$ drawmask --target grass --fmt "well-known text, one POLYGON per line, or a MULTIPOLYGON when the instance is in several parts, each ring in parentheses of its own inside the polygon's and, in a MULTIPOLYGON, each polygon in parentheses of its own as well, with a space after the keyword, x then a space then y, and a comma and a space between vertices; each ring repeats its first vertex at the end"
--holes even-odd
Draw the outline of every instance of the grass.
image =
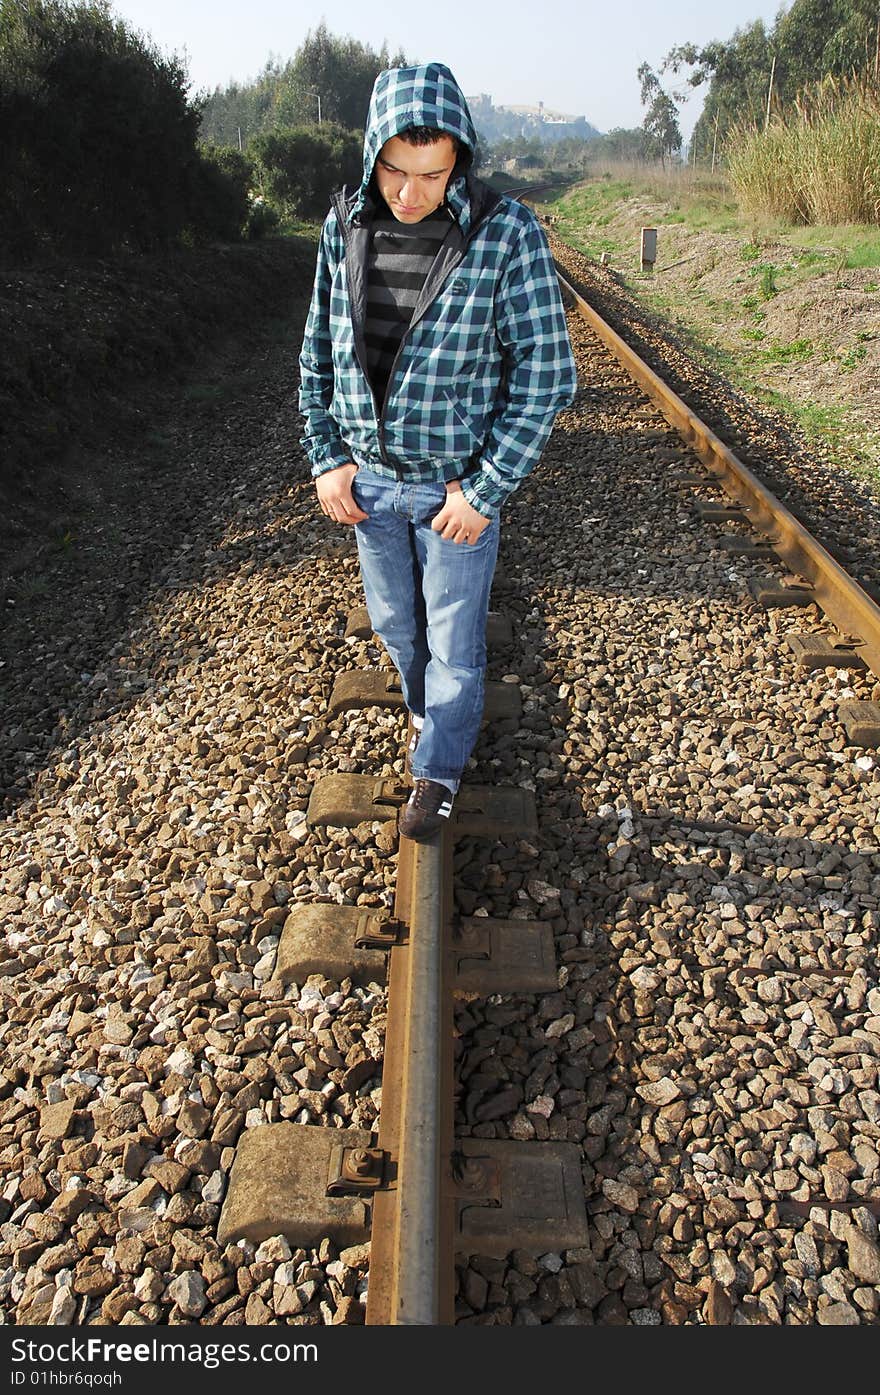
POLYGON ((785 112, 760 125, 738 127, 727 136, 726 157, 730 178, 742 206, 759 213, 785 217, 791 224, 831 224, 838 226, 856 222, 877 223, 880 216, 880 172, 876 154, 880 139, 880 93, 869 79, 828 80, 803 90, 785 112))
POLYGON ((835 401, 831 390, 821 402, 804 401, 809 391, 821 399, 823 383, 841 382, 864 367, 872 338, 866 319, 880 288, 880 277, 847 279, 846 273, 880 265, 880 226, 869 224, 797 226, 749 211, 740 212, 723 176, 712 181, 694 170, 657 172, 631 167, 596 173, 586 182, 554 196, 538 206, 555 217, 555 228, 566 242, 597 260, 604 251, 617 276, 636 297, 675 322, 678 335, 691 343, 693 354, 713 362, 734 384, 794 419, 813 443, 823 444, 829 459, 880 487, 880 433, 857 415, 858 409, 835 401), (821 318, 813 319, 811 308, 843 285, 862 294, 861 327, 843 311, 843 328, 834 342, 821 318), (654 274, 641 274, 639 262, 639 227, 661 228, 658 263, 654 274), (772 379, 775 371, 784 366, 811 368, 812 378, 800 378, 801 400, 786 395, 772 379), (697 230, 722 235, 722 241, 693 239, 697 230), (784 324, 792 325, 792 337, 786 340, 784 324))
POLYGON ((767 363, 779 363, 806 362, 813 358, 816 351, 812 342, 807 339, 800 339, 789 342, 773 344, 762 350, 755 357, 755 361, 767 363))
POLYGON ((807 439, 822 449, 832 462, 857 478, 876 487, 880 478, 877 466, 877 442, 852 412, 843 406, 799 403, 783 394, 776 394, 762 390, 768 401, 797 421, 807 439))
POLYGON ((280 236, 293 238, 300 237, 317 243, 320 237, 322 220, 315 220, 299 219, 290 217, 284 220, 279 230, 280 236))
POLYGON ((803 403, 785 392, 769 386, 751 371, 755 364, 749 357, 737 354, 716 344, 706 343, 687 325, 676 324, 677 329, 692 350, 701 353, 716 369, 749 393, 757 400, 794 421, 811 444, 818 448, 831 464, 876 488, 880 481, 880 472, 877 465, 878 439, 849 408, 838 404, 803 403))
POLYGON ((23 603, 44 599, 49 593, 51 588, 49 578, 41 574, 33 575, 24 575, 15 585, 15 599, 23 603))

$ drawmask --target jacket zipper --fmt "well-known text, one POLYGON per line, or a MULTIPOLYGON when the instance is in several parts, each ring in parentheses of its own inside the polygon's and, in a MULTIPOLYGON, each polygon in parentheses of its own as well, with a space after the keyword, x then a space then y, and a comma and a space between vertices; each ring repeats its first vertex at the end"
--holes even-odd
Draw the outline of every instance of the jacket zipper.
MULTIPOLYGON (((466 241, 462 245, 459 255, 448 266, 431 299, 421 309, 418 320, 413 320, 406 328, 397 349, 388 377, 384 399, 380 410, 366 365, 361 356, 358 329, 353 316, 354 299, 348 257, 346 268, 346 282, 354 332, 355 354, 370 389, 377 425, 377 433, 380 457, 383 463, 402 477, 402 467, 388 461, 385 443, 385 417, 391 382, 410 330, 419 322, 436 299, 448 278, 463 259, 469 243, 480 228, 497 208, 499 200, 496 199, 471 228, 466 241)), ((346 246, 349 241, 349 229, 341 196, 334 195, 333 202, 346 246)))
MULTIPOLYGON (((374 414, 378 430, 380 415, 380 410, 375 391, 372 384, 365 359, 362 355, 361 336, 354 315, 355 298, 352 292, 351 259, 346 255, 346 266, 345 270, 347 291, 354 338, 355 356, 362 371, 370 391, 374 409, 374 414)), ((341 195, 334 195, 332 200, 347 251, 350 243, 350 231, 345 214, 344 204, 341 195)))
POLYGON ((471 227, 467 240, 463 243, 459 254, 446 269, 442 280, 438 284, 432 298, 423 306, 419 316, 408 325, 401 339, 388 376, 385 395, 378 421, 378 436, 380 456, 384 464, 396 470, 400 474, 401 467, 392 464, 387 458, 385 443, 385 423, 386 409, 389 398, 392 379, 410 331, 424 316, 437 298, 443 286, 463 259, 469 243, 479 229, 488 219, 497 206, 497 202, 471 227))

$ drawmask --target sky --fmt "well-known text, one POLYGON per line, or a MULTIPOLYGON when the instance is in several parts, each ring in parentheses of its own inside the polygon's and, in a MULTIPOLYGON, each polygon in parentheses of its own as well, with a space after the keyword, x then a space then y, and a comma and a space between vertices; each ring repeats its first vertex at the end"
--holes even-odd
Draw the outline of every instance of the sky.
MULTIPOLYGON (((331 33, 350 36, 378 50, 385 40, 392 53, 402 50, 412 61, 445 61, 468 96, 487 92, 496 105, 538 105, 585 118, 600 131, 640 125, 645 114, 639 100, 638 66, 646 61, 657 73, 665 55, 678 44, 730 38, 735 30, 761 18, 769 27, 780 10, 791 6, 778 0, 672 0, 488 0, 385 0, 379 7, 363 0, 111 0, 113 11, 162 50, 185 60, 194 93, 255 77, 271 55, 285 62, 323 19, 331 33)), ((701 111, 703 92, 698 88, 680 108, 680 126, 686 141, 701 111)), ((672 75, 660 76, 665 85, 677 85, 672 75)))

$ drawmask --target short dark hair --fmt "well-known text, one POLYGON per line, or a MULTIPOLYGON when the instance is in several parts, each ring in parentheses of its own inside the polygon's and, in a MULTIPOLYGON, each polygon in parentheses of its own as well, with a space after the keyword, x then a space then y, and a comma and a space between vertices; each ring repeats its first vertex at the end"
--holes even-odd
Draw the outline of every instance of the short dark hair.
POLYGON ((434 144, 446 136, 453 142, 454 153, 458 154, 462 146, 462 141, 451 132, 426 126, 417 126, 413 125, 398 131, 398 137, 407 143, 416 146, 425 146, 434 144))

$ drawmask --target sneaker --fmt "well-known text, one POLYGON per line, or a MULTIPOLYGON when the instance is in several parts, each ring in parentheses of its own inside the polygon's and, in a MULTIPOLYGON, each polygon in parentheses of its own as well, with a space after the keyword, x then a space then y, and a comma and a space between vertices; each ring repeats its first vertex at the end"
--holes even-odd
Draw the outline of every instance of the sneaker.
POLYGON ((408 802, 400 810, 398 825, 400 834, 416 842, 425 842, 434 837, 442 827, 443 823, 450 816, 454 796, 446 785, 426 779, 417 779, 408 802))

